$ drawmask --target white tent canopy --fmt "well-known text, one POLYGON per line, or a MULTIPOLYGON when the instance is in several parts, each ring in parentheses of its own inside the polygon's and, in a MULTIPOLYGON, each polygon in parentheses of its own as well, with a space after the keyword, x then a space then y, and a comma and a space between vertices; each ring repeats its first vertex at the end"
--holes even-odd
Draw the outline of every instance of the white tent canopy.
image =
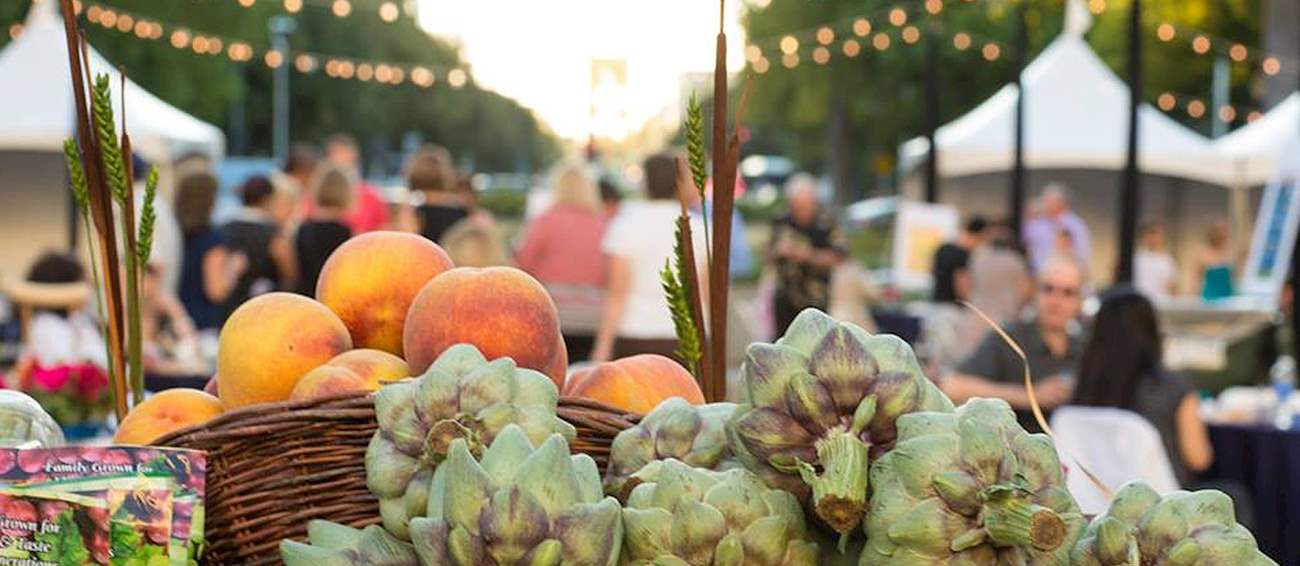
MULTIPOLYGON (((1022 78, 1028 94, 1025 103, 1025 165, 1031 169, 1122 169, 1126 159, 1128 127, 1129 88, 1103 63, 1078 32, 1068 31, 1052 43, 1025 69, 1022 78)), ((1008 84, 981 105, 937 131, 939 175, 950 177, 1011 170, 1014 163, 1014 124, 1018 88, 1008 84)), ((1232 178, 1228 162, 1220 157, 1207 139, 1145 104, 1139 108, 1139 145, 1141 170, 1148 173, 1188 179, 1228 186, 1232 178)), ((900 146, 900 163, 906 171, 924 160, 930 151, 927 139, 917 137, 900 146)))
POLYGON ((1283 155, 1284 148, 1300 146, 1300 91, 1291 95, 1260 118, 1215 141, 1214 147, 1232 160, 1236 182, 1242 186, 1254 186, 1266 183, 1275 173, 1283 155))
MULTIPOLYGON (((75 130, 74 105, 63 24, 55 9, 55 0, 38 0, 34 2, 21 36, 0 52, 0 73, 9 87, 0 90, 0 107, 8 110, 0 116, 0 150, 62 151, 62 142, 75 130)), ((150 160, 163 161, 191 151, 199 151, 215 158, 224 153, 225 137, 219 128, 199 120, 170 105, 128 80, 125 90, 128 127, 135 149, 150 160)), ((92 74, 110 73, 112 77, 114 106, 119 109, 121 102, 120 73, 101 55, 90 47, 89 62, 92 74)))

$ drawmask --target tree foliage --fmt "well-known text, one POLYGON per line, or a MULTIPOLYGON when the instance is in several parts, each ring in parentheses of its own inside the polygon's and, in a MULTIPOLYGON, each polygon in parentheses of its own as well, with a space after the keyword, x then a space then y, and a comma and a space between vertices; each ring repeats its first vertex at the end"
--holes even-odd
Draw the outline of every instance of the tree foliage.
MULTIPOLYGON (((530 111, 508 98, 469 82, 465 89, 452 89, 446 82, 446 71, 456 67, 466 68, 455 46, 426 34, 410 16, 386 24, 377 15, 379 0, 354 0, 352 15, 336 19, 325 6, 309 1, 295 17, 297 29, 290 38, 292 49, 350 58, 429 66, 438 78, 433 88, 419 88, 407 82, 398 86, 333 79, 320 72, 310 74, 290 73, 292 138, 316 143, 333 132, 349 132, 367 145, 397 149, 403 136, 413 131, 425 140, 447 146, 458 158, 480 170, 536 170, 558 158, 558 141, 530 111)), ((154 42, 95 25, 87 25, 90 41, 110 60, 125 66, 132 79, 164 100, 228 131, 233 151, 262 155, 270 152, 272 113, 272 72, 258 57, 246 63, 233 62, 225 56, 197 55, 193 51, 173 49, 165 37, 154 42)), ((268 19, 285 14, 281 1, 259 1, 248 8, 226 1, 160 2, 153 0, 111 0, 105 4, 205 33, 246 41, 262 54, 269 46, 268 19)), ((28 2, 7 2, 0 6, 0 31, 24 17, 28 2)))

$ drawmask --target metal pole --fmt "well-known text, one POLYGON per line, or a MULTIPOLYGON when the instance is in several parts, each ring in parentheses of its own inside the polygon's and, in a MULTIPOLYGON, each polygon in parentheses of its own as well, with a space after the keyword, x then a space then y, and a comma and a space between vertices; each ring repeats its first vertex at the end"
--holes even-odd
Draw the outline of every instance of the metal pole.
POLYGON ((1218 118, 1218 110, 1228 104, 1230 100, 1230 67, 1228 58, 1221 54, 1216 57, 1212 79, 1212 105, 1208 113, 1211 126, 1211 136, 1216 139, 1227 133, 1228 123, 1218 118))
POLYGON ((925 190, 925 201, 931 203, 939 202, 939 181, 937 167, 939 155, 936 133, 939 125, 941 109, 939 39, 936 23, 932 17, 927 28, 929 32, 926 36, 924 73, 925 95, 925 135, 930 147, 925 166, 926 185, 925 190))
POLYGON ((289 101, 290 89, 290 49, 289 36, 296 28, 295 20, 287 16, 274 16, 268 22, 271 45, 273 49, 281 54, 281 64, 274 69, 273 80, 273 153, 278 161, 283 162, 287 157, 289 149, 290 131, 289 101))
POLYGON ((1132 0, 1130 15, 1128 66, 1128 79, 1130 92, 1128 144, 1127 157, 1118 205, 1120 213, 1118 259, 1115 274, 1115 283, 1131 283, 1133 274, 1133 256, 1136 245, 1136 227, 1141 186, 1139 166, 1139 129, 1138 116, 1143 94, 1143 83, 1142 46, 1141 42, 1142 6, 1141 0, 1132 0))
POLYGON ((1021 0, 1017 9, 1017 24, 1015 54, 1015 73, 1014 82, 1017 88, 1014 128, 1014 162, 1011 181, 1009 204, 1009 222, 1012 233, 1018 242, 1022 234, 1022 222, 1026 177, 1024 158, 1025 85, 1022 78, 1027 58, 1028 45, 1027 6, 1028 0, 1021 0))

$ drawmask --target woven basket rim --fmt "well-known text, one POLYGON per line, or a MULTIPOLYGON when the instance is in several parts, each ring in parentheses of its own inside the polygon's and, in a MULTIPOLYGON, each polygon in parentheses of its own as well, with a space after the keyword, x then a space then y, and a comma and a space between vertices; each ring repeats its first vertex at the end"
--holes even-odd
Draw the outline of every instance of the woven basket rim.
MULTIPOLYGON (((222 414, 206 422, 173 431, 160 437, 152 442, 153 445, 168 445, 189 435, 226 428, 241 424, 245 421, 259 419, 273 415, 301 411, 307 409, 331 410, 371 406, 370 399, 373 393, 369 391, 351 391, 303 400, 262 403, 239 408, 222 414)), ((602 402, 580 397, 561 396, 558 401, 558 406, 571 406, 607 414, 636 424, 644 415, 611 406, 602 402)))

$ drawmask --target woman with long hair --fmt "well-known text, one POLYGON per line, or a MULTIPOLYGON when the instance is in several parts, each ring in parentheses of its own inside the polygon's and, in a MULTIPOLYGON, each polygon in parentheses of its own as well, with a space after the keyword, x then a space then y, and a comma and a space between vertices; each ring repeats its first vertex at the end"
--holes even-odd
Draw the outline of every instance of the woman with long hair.
POLYGON ((238 281, 248 267, 248 257, 228 247, 222 233, 212 225, 211 219, 218 189, 217 179, 208 172, 198 172, 187 175, 179 181, 174 209, 182 232, 184 243, 179 297, 196 328, 200 330, 220 328, 226 315, 225 303, 234 292, 238 281))
POLYGON ((571 361, 586 359, 590 354, 599 324, 603 291, 607 270, 606 260, 601 248, 606 222, 598 186, 580 164, 571 164, 561 168, 555 178, 553 204, 528 225, 516 257, 519 267, 536 277, 548 290, 555 300, 561 321, 561 328, 571 361))
POLYGON ((1101 304, 1092 324, 1091 335, 1085 347, 1072 405, 1119 408, 1134 412, 1147 419, 1159 432, 1176 477, 1184 485, 1190 484, 1195 473, 1206 470, 1212 462, 1213 454, 1206 426, 1199 416, 1199 396, 1192 383, 1184 376, 1167 370, 1163 365, 1159 323, 1153 304, 1139 292, 1126 285, 1112 288, 1101 295, 1101 304))

